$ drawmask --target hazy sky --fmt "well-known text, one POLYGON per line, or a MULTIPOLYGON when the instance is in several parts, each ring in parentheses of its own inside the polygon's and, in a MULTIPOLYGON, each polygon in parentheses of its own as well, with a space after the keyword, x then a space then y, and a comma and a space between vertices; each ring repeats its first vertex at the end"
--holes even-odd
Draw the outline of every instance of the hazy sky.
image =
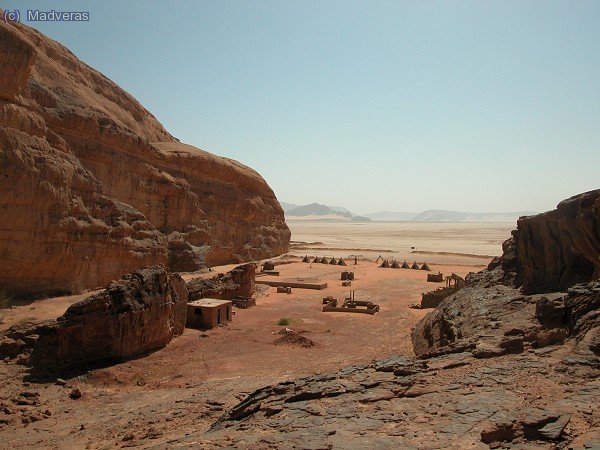
POLYGON ((552 209, 562 198, 600 186, 600 1, 338 1, 326 0, 164 1, 41 2, 2 1, 3 9, 38 8, 90 12, 89 23, 28 23, 70 48, 78 57, 99 70, 137 98, 179 139, 217 154, 234 158, 260 171, 282 201, 301 203, 317 202, 344 206, 358 213, 447 209, 485 212, 552 209))

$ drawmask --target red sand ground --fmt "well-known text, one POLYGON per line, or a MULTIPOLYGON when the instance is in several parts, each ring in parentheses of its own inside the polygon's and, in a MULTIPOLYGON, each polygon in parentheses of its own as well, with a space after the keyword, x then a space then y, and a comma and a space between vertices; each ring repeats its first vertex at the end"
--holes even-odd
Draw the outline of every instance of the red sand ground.
MULTIPOLYGON (((127 431, 133 430, 137 445, 150 438, 153 444, 168 442, 168 431, 176 427, 179 434, 189 427, 190 432, 204 431, 222 412, 223 408, 233 406, 243 394, 264 385, 304 375, 333 371, 348 365, 364 363, 396 354, 412 355, 410 330, 429 310, 412 310, 409 305, 420 302, 420 294, 443 284, 426 282, 427 272, 408 269, 384 269, 372 262, 360 261, 356 267, 349 261, 348 267, 296 262, 278 265, 280 277, 262 277, 258 279, 281 279, 299 277, 316 277, 328 283, 328 288, 321 290, 292 289, 292 294, 276 294, 276 287, 260 288, 264 293, 257 301, 257 306, 247 309, 234 309, 233 322, 206 332, 188 329, 165 348, 146 356, 107 368, 97 370, 69 382, 69 388, 79 387, 85 396, 77 401, 69 400, 65 388, 53 385, 38 385, 52 413, 51 417, 22 428, 10 426, 0 430, 0 440, 22 445, 67 447, 85 442, 89 448, 101 447, 100 441, 106 439, 110 447, 122 444, 127 431), (381 305, 377 315, 322 312, 322 298, 330 295, 342 300, 350 289, 341 286, 340 273, 345 270, 355 271, 355 278, 352 284, 357 300, 368 300, 381 305), (283 318, 290 320, 288 326, 314 342, 314 347, 273 345, 281 326, 276 324, 283 318), (210 405, 210 401, 223 404, 210 405)), ((2 329, 30 317, 45 318, 58 316, 73 302, 85 297, 89 294, 42 300, 32 304, 2 311, 4 322, 2 329)), ((461 265, 445 266, 430 264, 432 271, 454 272, 462 276, 482 268, 461 265)), ((17 366, 4 364, 0 374, 7 381, 17 376, 17 366)), ((4 384, 1 400, 7 400, 11 393, 5 386, 18 386, 4 384)), ((231 266, 215 268, 214 273, 228 270, 231 266)))
MULTIPOLYGON (((350 364, 357 364, 394 354, 413 354, 409 331, 430 310, 417 310, 409 308, 411 304, 420 302, 420 294, 444 284, 426 282, 427 272, 408 269, 383 269, 373 262, 361 261, 355 267, 350 261, 347 267, 318 264, 295 263, 277 265, 280 276, 259 277, 258 281, 313 277, 328 283, 328 288, 323 290, 292 289, 292 294, 278 294, 273 287, 264 287, 266 293, 258 299, 256 306, 248 309, 234 309, 233 321, 228 325, 203 332, 187 328, 183 336, 173 341, 168 347, 143 358, 103 370, 143 373, 147 382, 175 384, 183 377, 186 381, 196 382, 210 379, 243 376, 295 376, 334 370, 350 364), (340 273, 345 270, 355 271, 355 278, 351 287, 357 300, 368 300, 380 305, 380 312, 374 316, 362 314, 322 312, 322 298, 326 296, 337 297, 341 302, 351 289, 341 286, 340 273), (276 324, 283 318, 289 319, 289 327, 315 342, 315 348, 305 349, 273 346, 277 331, 282 327, 276 324)), ((86 297, 88 294, 42 300, 29 305, 6 311, 4 327, 29 318, 49 318, 58 316, 72 303, 86 297)), ((464 276, 470 271, 478 271, 481 267, 455 266, 438 266, 431 264, 432 272, 455 273, 464 276)), ((203 276, 210 276, 228 270, 234 266, 225 266, 203 276)))

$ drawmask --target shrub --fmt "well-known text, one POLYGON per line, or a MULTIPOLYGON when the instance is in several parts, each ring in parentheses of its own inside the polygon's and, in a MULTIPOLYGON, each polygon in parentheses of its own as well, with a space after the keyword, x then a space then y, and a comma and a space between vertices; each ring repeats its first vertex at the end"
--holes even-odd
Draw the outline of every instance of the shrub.
POLYGON ((6 291, 2 290, 0 290, 0 309, 5 309, 10 307, 11 305, 11 298, 7 293, 6 291))
POLYGON ((289 325, 290 321, 288 318, 280 318, 277 324, 281 326, 285 326, 289 325))

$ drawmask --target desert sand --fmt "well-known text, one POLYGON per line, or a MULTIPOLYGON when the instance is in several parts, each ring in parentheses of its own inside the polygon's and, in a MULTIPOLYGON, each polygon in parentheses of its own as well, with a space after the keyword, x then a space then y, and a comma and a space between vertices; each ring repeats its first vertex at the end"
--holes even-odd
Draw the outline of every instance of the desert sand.
POLYGON ((502 251, 501 244, 510 237, 510 231, 516 227, 514 223, 455 223, 451 224, 433 223, 340 223, 295 222, 290 221, 288 225, 292 233, 291 251, 300 254, 341 257, 357 256, 375 259, 380 255, 384 258, 411 261, 430 262, 442 264, 461 264, 483 266, 493 257, 501 255, 502 251))
MULTIPOLYGON (((19 388, 41 393, 39 409, 52 414, 28 425, 6 427, 0 431, 0 439, 9 446, 38 445, 64 447, 78 446, 92 448, 132 445, 165 445, 173 437, 207 430, 226 408, 234 406, 241 397, 262 386, 302 376, 337 370, 351 364, 364 363, 393 354, 413 355, 409 332, 428 311, 411 309, 409 305, 419 302, 421 293, 435 288, 442 283, 426 283, 426 272, 407 269, 382 269, 374 262, 362 260, 356 266, 348 259, 348 267, 301 263, 298 258, 287 256, 284 264, 276 265, 280 277, 262 277, 258 279, 285 279, 299 277, 315 277, 329 284, 325 290, 293 289, 291 294, 278 294, 273 287, 257 286, 257 305, 248 309, 235 309, 232 323, 206 331, 186 329, 183 336, 171 342, 167 347, 143 357, 110 367, 91 371, 86 375, 69 380, 66 387, 49 384, 32 384, 24 388, 10 382, 21 368, 12 364, 1 365, 2 386, 0 402, 9 402, 19 388), (356 278, 352 285, 357 299, 370 300, 380 305, 381 311, 374 316, 358 314, 322 312, 322 297, 332 296, 342 299, 350 290, 341 286, 340 273, 344 270, 355 271, 356 278), (311 348, 289 345, 275 345, 280 319, 288 319, 289 327, 315 343, 311 348), (68 397, 73 388, 81 389, 83 397, 76 401, 68 397)), ((2 311, 3 330, 18 322, 59 316, 72 303, 90 294, 46 299, 2 311)), ((480 268, 461 265, 431 265, 431 270, 464 275, 480 268)), ((229 270, 232 266, 215 267, 213 274, 229 270)), ((184 274, 187 280, 199 274, 184 274)))

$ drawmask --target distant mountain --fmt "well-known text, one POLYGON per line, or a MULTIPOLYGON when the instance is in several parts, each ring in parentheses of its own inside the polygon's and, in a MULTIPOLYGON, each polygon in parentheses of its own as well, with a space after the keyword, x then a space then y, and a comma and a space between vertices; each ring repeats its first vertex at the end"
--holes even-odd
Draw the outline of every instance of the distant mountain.
POLYGON ((350 213, 350 214, 354 215, 352 212, 345 208, 340 206, 330 206, 331 209, 338 212, 345 213, 350 213))
POLYGON ((286 212, 286 214, 290 216, 305 216, 312 215, 321 216, 325 215, 336 214, 344 216, 349 218, 352 216, 347 213, 342 213, 334 210, 328 206, 316 203, 310 203, 312 204, 297 207, 286 212))
POLYGON ((377 212, 368 214, 364 214, 364 216, 372 220, 381 221, 407 221, 412 219, 418 215, 418 213, 406 212, 397 212, 383 211, 381 212, 377 212))
POLYGON ((412 222, 435 223, 462 223, 466 222, 483 223, 497 222, 502 223, 516 222, 519 217, 537 214, 536 212, 526 211, 499 213, 472 213, 459 211, 439 210, 428 210, 420 213, 384 211, 361 215, 356 215, 346 208, 339 206, 329 206, 317 203, 302 206, 290 203, 281 202, 287 220, 298 221, 325 221, 338 222, 342 221, 365 222, 373 221, 390 222, 412 222))
POLYGON ((298 208, 300 205, 295 204, 291 203, 284 202, 280 202, 280 206, 281 205, 284 212, 286 212, 293 209, 298 208))
POLYGON ((353 214, 345 208, 341 207, 331 207, 313 202, 312 204, 301 206, 287 210, 284 208, 286 219, 294 221, 343 221, 364 222, 371 221, 367 217, 358 216, 353 214))
POLYGON ((413 222, 430 222, 447 223, 470 222, 477 222, 481 223, 490 222, 515 222, 521 216, 537 214, 534 212, 527 211, 500 213, 470 213, 457 211, 437 210, 428 210, 419 214, 410 220, 413 222))

